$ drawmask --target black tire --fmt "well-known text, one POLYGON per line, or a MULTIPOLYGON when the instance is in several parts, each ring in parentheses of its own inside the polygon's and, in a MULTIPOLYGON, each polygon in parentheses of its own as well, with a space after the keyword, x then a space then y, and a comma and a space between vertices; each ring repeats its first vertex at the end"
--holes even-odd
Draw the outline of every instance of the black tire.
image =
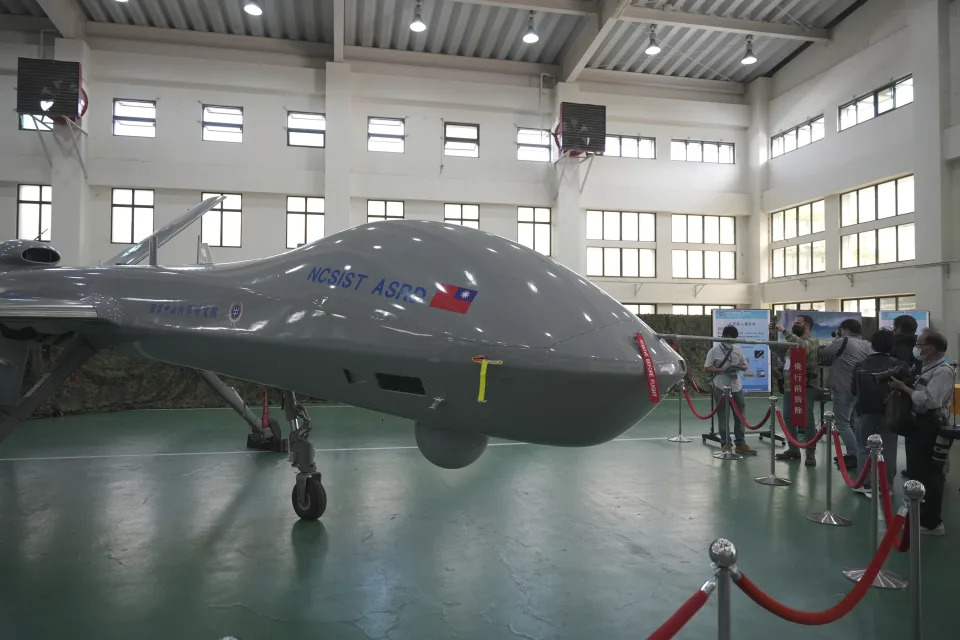
POLYGON ((298 497, 297 487, 295 484, 292 493, 292 501, 293 507, 298 517, 304 520, 317 520, 325 511, 327 504, 327 498, 325 490, 321 482, 313 477, 306 479, 305 494, 305 500, 302 505, 298 497))
POLYGON ((271 417, 268 421, 269 429, 272 435, 272 439, 278 441, 282 439, 282 433, 281 428, 279 422, 275 418, 271 417))

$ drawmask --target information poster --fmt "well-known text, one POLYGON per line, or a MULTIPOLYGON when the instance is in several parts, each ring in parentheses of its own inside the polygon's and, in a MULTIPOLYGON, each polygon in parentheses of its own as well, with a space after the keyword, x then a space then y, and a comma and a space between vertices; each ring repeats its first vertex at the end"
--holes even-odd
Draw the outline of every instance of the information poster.
POLYGON ((925 329, 929 327, 929 311, 918 310, 912 311, 882 310, 879 313, 879 328, 893 329, 894 319, 901 315, 908 315, 916 319, 918 328, 916 333, 918 335, 925 329))
MULTIPOLYGON (((731 325, 737 328, 739 339, 769 341, 769 325, 770 321, 769 310, 733 309, 713 309, 712 316, 714 337, 720 337, 724 327, 731 325)), ((769 345, 740 345, 747 360, 747 370, 741 373, 744 393, 759 392, 770 393, 770 373, 769 345)))

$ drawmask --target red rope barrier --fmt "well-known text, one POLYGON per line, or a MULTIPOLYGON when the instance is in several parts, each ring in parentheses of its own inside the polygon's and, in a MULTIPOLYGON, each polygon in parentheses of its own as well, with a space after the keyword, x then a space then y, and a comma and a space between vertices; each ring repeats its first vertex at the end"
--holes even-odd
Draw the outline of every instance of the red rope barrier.
POLYGON ((862 599, 871 586, 893 547, 895 540, 904 524, 905 516, 898 514, 893 520, 868 568, 854 587, 839 603, 828 609, 818 612, 805 612, 791 608, 779 603, 762 591, 742 573, 735 577, 734 581, 748 597, 754 600, 757 604, 783 619, 803 625, 820 625, 832 623, 848 614, 862 599))
POLYGON ((910 546, 910 527, 909 525, 910 521, 909 514, 908 512, 903 528, 901 538, 896 548, 901 553, 909 550, 910 546))
POLYGON ((674 636, 702 607, 706 602, 709 596, 709 592, 702 590, 698 590, 695 594, 690 597, 676 612, 655 631, 649 636, 648 640, 668 640, 674 636))
POLYGON ((777 413, 777 418, 782 431, 786 439, 795 446, 801 449, 806 449, 816 444, 826 431, 826 427, 822 425, 814 437, 810 440, 804 443, 801 443, 794 438, 788 431, 784 422, 782 414, 778 408, 777 413))
POLYGON ((741 413, 736 403, 731 403, 733 410, 737 417, 746 429, 751 430, 757 430, 764 426, 771 414, 771 409, 769 408, 760 422, 755 426, 749 424, 741 413))
MULTIPOLYGON (((845 482, 849 487, 854 489, 862 487, 866 480, 871 470, 872 460, 868 458, 866 463, 862 471, 855 482, 851 480, 845 465, 841 463, 839 466, 842 476, 845 482)), ((841 440, 838 432, 834 431, 833 436, 834 443, 837 454, 838 460, 843 460, 841 440)), ((889 524, 889 517, 886 522, 889 524)))
POLYGON ((683 392, 692 413, 698 418, 702 420, 708 420, 716 414, 722 406, 726 398, 725 396, 721 396, 720 400, 713 410, 705 416, 698 413, 694 407, 688 391, 683 388, 683 392))

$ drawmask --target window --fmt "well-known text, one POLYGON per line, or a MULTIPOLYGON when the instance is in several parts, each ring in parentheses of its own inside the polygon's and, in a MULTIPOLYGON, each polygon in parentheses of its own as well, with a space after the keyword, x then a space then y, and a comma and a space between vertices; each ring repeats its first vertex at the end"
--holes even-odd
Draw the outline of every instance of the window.
POLYGON ((911 311, 916 309, 916 299, 914 294, 904 295, 888 296, 872 298, 848 299, 842 300, 842 310, 845 312, 858 312, 865 317, 877 317, 879 311, 893 310, 904 311, 911 311))
POLYGON ((539 207, 518 207, 518 243, 547 256, 551 256, 551 209, 539 207))
POLYGON ((622 303, 625 308, 635 315, 648 314, 656 314, 656 304, 622 303))
POLYGON ((45 185, 18 185, 17 216, 17 238, 28 240, 50 241, 51 235, 52 187, 45 185))
POLYGON ((326 122, 324 113, 288 112, 287 119, 287 140, 288 146, 325 147, 325 134, 326 122))
POLYGON ((648 242, 656 242, 656 227, 655 214, 649 213, 587 210, 587 232, 586 236, 588 240, 602 240, 648 242))
POLYGON ((468 204, 444 204, 444 218, 445 222, 470 227, 474 229, 479 229, 479 206, 468 204))
POLYGON ((287 196, 286 224, 287 234, 286 248, 295 248, 303 244, 308 244, 324 237, 325 221, 325 199, 320 197, 287 196))
POLYGON ((915 259, 915 252, 914 223, 909 223, 901 225, 872 230, 841 236, 841 268, 849 268, 872 265, 907 261, 915 259))
POLYGON ((615 247, 587 247, 587 269, 586 273, 588 277, 639 277, 652 278, 656 276, 656 249, 615 247))
MULTIPOLYGON (((145 101, 121 99, 114 99, 113 108, 113 134, 119 136, 148 137, 152 138, 156 136, 156 101, 145 101)), ((206 121, 206 107, 203 114, 206 121)), ((206 135, 206 128, 203 133, 206 135)))
POLYGON ((242 142, 243 120, 243 110, 239 107, 214 106, 204 105, 202 109, 202 139, 206 141, 217 141, 237 143, 242 142))
POLYGON ((517 159, 529 161, 549 162, 551 159, 551 138, 549 130, 545 130, 518 128, 517 135, 517 159))
POLYGON ((672 250, 672 278, 711 279, 735 279, 735 252, 729 251, 677 250, 672 250))
POLYGON ((824 116, 821 115, 771 138, 771 157, 777 157, 781 155, 820 140, 824 137, 824 116))
POLYGON ((803 244, 777 248, 772 251, 772 260, 771 269, 773 278, 777 278, 823 272, 825 271, 825 241, 822 240, 803 244))
POLYGON ((368 200, 367 211, 368 223, 373 222, 400 219, 404 219, 404 203, 400 201, 368 200))
POLYGON ((734 164, 734 143, 682 140, 674 139, 671 145, 671 159, 677 161, 734 164))
POLYGON ((841 194, 841 227, 849 226, 881 219, 914 213, 914 176, 911 175, 841 194))
POLYGON ((368 151, 396 153, 403 153, 405 146, 405 121, 401 119, 373 117, 368 117, 368 142, 367 147, 368 151))
POLYGON ((116 188, 112 190, 111 229, 111 243, 128 244, 138 243, 154 232, 154 191, 145 189, 120 189, 116 188))
POLYGON ((444 155, 450 156, 471 157, 475 158, 479 156, 479 126, 475 124, 449 123, 444 123, 444 155))
POLYGON ((605 149, 603 155, 608 156, 629 158, 652 159, 656 159, 655 138, 650 137, 628 136, 611 136, 607 135, 605 143, 605 149))
POLYGON ((771 239, 774 243, 821 232, 825 231, 825 204, 823 199, 814 202, 805 204, 771 214, 771 239))
POLYGON ((844 130, 851 127, 913 102, 913 83, 912 76, 907 76, 872 92, 855 99, 839 107, 839 129, 844 130))
POLYGON ((226 197, 211 210, 203 214, 201 222, 201 241, 211 246, 232 247, 241 247, 242 213, 242 198, 241 194, 203 193, 201 199, 222 195, 226 197))
POLYGON ((825 305, 825 301, 812 301, 810 302, 796 302, 778 303, 772 305, 772 311, 775 312, 787 310, 801 310, 826 311, 825 305))
POLYGON ((734 309, 734 305, 696 305, 674 304, 672 306, 672 314, 679 315, 711 315, 713 309, 734 309))
POLYGON ((711 216, 672 214, 672 242, 677 243, 700 244, 712 244, 735 245, 735 221, 733 217, 725 216, 711 216))
POLYGON ((19 117, 19 130, 26 130, 52 131, 54 125, 52 118, 42 115, 38 116, 30 114, 21 114, 19 117))

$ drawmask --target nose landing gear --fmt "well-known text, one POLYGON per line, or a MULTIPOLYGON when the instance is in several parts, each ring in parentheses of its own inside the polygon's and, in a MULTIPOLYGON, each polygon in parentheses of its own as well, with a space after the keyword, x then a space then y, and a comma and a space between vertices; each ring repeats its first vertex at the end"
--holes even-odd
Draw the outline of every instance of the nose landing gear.
POLYGON ((325 512, 327 504, 327 496, 321 481, 322 477, 314 461, 314 450, 309 438, 311 427, 311 420, 305 407, 297 401, 293 391, 283 391, 283 400, 285 415, 291 426, 289 437, 289 461, 298 471, 291 498, 294 510, 302 520, 316 520, 325 512))

